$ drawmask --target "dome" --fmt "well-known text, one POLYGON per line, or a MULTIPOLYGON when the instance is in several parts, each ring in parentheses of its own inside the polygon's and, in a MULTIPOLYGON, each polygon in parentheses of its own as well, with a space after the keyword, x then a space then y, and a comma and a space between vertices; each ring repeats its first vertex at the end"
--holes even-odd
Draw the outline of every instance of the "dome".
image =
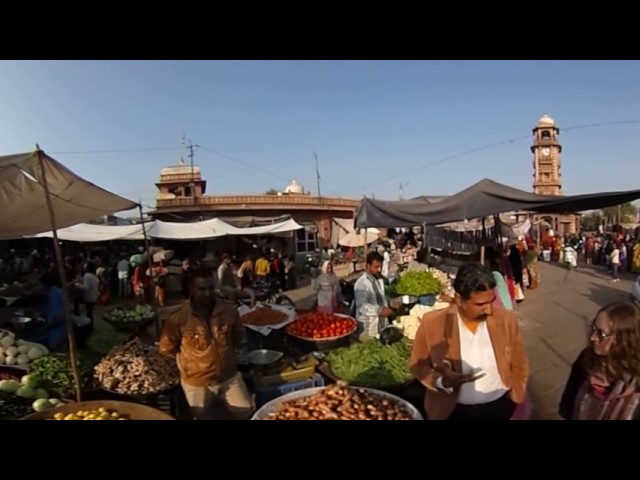
POLYGON ((538 121, 538 126, 555 126, 555 122, 553 118, 552 118, 547 114, 545 113, 538 121))
POLYGON ((293 179, 290 185, 285 189, 285 193, 303 194, 304 192, 304 188, 294 179, 293 179))

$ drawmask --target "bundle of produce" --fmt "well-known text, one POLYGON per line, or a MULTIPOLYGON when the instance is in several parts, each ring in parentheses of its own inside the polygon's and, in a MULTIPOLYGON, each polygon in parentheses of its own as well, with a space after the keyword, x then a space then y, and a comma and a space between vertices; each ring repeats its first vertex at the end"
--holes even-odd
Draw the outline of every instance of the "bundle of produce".
POLYGON ((286 331, 291 335, 305 339, 322 340, 337 338, 353 333, 357 327, 357 322, 352 318, 344 315, 315 312, 308 312, 298 316, 295 322, 287 326, 286 331))
MULTIPOLYGON (((51 354, 34 360, 29 366, 29 374, 34 376, 39 379, 44 387, 55 392, 64 397, 72 395, 75 389, 75 385, 69 357, 65 354, 51 354)), ((93 366, 93 361, 86 356, 80 354, 78 360, 78 365, 82 383, 81 387, 85 387, 90 373, 93 366)))
POLYGON ((399 317, 395 320, 394 325, 398 327, 409 340, 414 340, 419 326, 423 316, 427 313, 449 307, 451 304, 444 302, 436 302, 432 307, 421 305, 416 305, 410 310, 408 315, 404 315, 399 317))
POLYGON ((294 400, 283 402, 276 412, 271 413, 267 416, 267 420, 413 420, 412 416, 404 405, 389 397, 361 388, 352 388, 345 382, 340 381, 335 384, 323 389, 318 393, 294 400))
POLYGON ((102 318, 107 322, 112 323, 140 323, 155 318, 156 313, 151 305, 146 304, 142 305, 138 305, 134 307, 117 307, 106 312, 102 318))
POLYGON ((42 345, 22 340, 16 338, 14 333, 0 329, 0 365, 17 366, 27 368, 31 362, 49 353, 47 348, 42 345))
POLYGON ((417 297, 429 295, 435 295, 440 293, 442 289, 442 283, 435 277, 433 273, 425 271, 408 271, 391 285, 391 293, 395 295, 408 295, 417 297))
POLYGON ((287 314, 280 310, 272 308, 267 305, 261 305, 244 314, 241 318, 244 324, 258 326, 271 326, 280 324, 287 320, 288 316, 287 314))
POLYGON ((358 386, 375 388, 386 387, 402 384, 412 379, 412 375, 408 367, 408 363, 411 352, 411 345, 406 338, 389 345, 383 345, 379 339, 371 339, 361 343, 355 343, 348 347, 337 349, 330 352, 327 357, 332 372, 336 377, 358 386))
POLYGON ((79 410, 75 412, 66 414, 61 412, 57 412, 52 416, 51 420, 129 420, 128 417, 115 410, 111 410, 101 407, 94 410, 79 410))
POLYGON ((126 395, 149 395, 165 391, 175 386, 179 380, 179 374, 175 359, 164 357, 158 351, 157 347, 144 344, 137 338, 113 349, 94 369, 96 379, 104 389, 126 395))
POLYGON ((46 389, 42 388, 42 381, 33 375, 25 375, 19 380, 4 380, 0 381, 0 419, 13 419, 20 418, 35 411, 40 412, 56 406, 60 404, 61 400, 53 398, 49 398, 49 393, 46 389))

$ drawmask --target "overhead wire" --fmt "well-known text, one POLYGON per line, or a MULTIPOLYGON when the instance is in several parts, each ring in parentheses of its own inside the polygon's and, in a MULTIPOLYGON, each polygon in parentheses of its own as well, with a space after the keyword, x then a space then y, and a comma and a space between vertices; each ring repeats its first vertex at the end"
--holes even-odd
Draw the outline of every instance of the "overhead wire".
MULTIPOLYGON (((487 145, 475 148, 456 154, 447 156, 440 159, 417 167, 391 177, 387 177, 383 180, 373 183, 367 185, 361 188, 364 190, 401 178, 416 172, 445 162, 454 159, 484 150, 511 143, 531 138, 531 134, 529 134, 497 142, 487 145)), ((562 128, 563 132, 581 129, 613 125, 632 124, 639 124, 640 120, 624 120, 626 121, 603 122, 594 123, 562 128)))

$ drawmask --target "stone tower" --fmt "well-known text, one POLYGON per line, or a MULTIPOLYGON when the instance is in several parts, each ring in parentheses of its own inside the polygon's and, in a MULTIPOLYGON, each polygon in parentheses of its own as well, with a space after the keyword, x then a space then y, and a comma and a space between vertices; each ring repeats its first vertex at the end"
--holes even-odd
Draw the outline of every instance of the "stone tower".
POLYGON ((559 129, 552 118, 545 113, 539 120, 536 126, 533 130, 533 144, 530 149, 533 154, 534 179, 533 186, 534 193, 545 195, 562 195, 561 169, 561 160, 560 155, 562 151, 562 147, 559 142, 559 129))

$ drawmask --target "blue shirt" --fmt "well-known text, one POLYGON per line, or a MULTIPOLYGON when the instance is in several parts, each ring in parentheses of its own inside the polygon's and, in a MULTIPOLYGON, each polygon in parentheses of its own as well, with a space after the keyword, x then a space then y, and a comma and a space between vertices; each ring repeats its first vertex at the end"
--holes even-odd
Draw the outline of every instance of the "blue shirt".
POLYGON ((48 324, 54 324, 63 322, 64 318, 64 298, 62 289, 56 286, 50 288, 47 299, 45 310, 45 314, 48 324))

